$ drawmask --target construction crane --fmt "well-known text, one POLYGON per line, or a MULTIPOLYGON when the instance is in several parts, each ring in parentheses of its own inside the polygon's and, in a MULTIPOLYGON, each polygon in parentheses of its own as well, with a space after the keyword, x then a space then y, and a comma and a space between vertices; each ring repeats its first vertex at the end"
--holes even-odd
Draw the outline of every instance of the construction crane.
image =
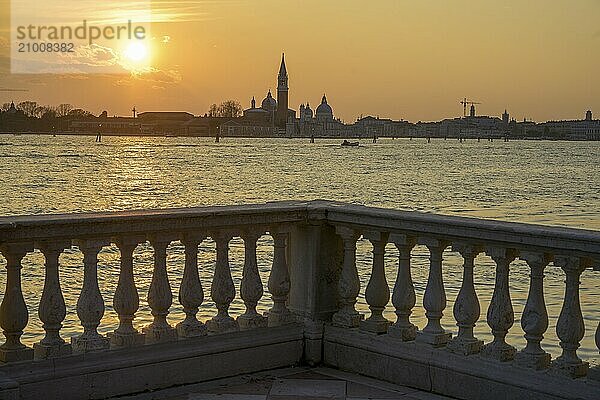
POLYGON ((463 105, 463 116, 466 117, 467 115, 467 105, 469 105, 473 106, 477 104, 482 104, 479 102, 477 102, 469 100, 466 98, 465 98, 459 103, 463 105))
POLYGON ((0 92, 27 92, 30 90, 26 89, 20 89, 4 88, 0 88, 0 92))

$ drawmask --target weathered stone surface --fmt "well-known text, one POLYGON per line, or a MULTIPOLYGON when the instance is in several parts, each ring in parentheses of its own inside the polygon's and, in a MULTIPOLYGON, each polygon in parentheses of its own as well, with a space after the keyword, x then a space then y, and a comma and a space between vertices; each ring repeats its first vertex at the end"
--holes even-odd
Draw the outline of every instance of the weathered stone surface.
POLYGON ((383 312, 390 298, 389 286, 386 279, 384 262, 385 248, 388 238, 388 232, 369 232, 364 235, 369 239, 373 246, 373 263, 371 275, 365 293, 365 298, 371 311, 371 315, 363 321, 360 321, 359 328, 364 331, 377 334, 387 333, 388 328, 392 323, 383 316, 383 312))
POLYGON ((580 305, 579 292, 580 278, 581 274, 588 265, 588 260, 577 257, 573 257, 557 255, 554 260, 554 264, 564 270, 566 277, 565 294, 563 304, 556 328, 557 334, 560 340, 560 345, 563 350, 562 353, 552 364, 553 369, 557 372, 575 378, 586 376, 589 367, 589 363, 582 361, 576 353, 585 334, 585 327, 580 305))
POLYGON ((325 328, 324 339, 325 365, 395 383, 426 390, 452 397, 471 400, 482 399, 533 399, 538 400, 557 399, 597 399, 599 384, 586 384, 578 380, 532 370, 512 367, 508 364, 490 361, 477 355, 466 357, 416 342, 401 342, 386 335, 375 336, 336 327, 330 326, 325 328))
POLYGON ((430 252, 430 265, 428 279, 423 301, 423 305, 426 310, 427 324, 422 331, 418 331, 416 340, 422 343, 426 343, 435 347, 444 346, 452 337, 451 333, 447 333, 440 323, 447 302, 442 273, 442 264, 443 260, 442 255, 449 242, 426 238, 419 241, 426 245, 430 252))
POLYGON ((144 237, 138 235, 124 238, 118 238, 116 241, 121 253, 121 258, 119 278, 113 301, 113 306, 118 315, 119 321, 119 325, 115 331, 109 334, 111 348, 118 348, 138 346, 144 344, 145 340, 144 335, 140 333, 134 328, 133 323, 134 318, 139 306, 139 297, 136 285, 134 280, 133 261, 133 253, 138 244, 144 241, 144 237))
POLYGON ((204 300, 204 295, 202 285, 199 277, 198 264, 198 246, 204 240, 206 235, 197 233, 195 234, 188 234, 181 240, 185 247, 185 263, 183 275, 179 291, 179 300, 186 315, 185 319, 176 325, 177 333, 179 338, 190 338, 203 336, 207 334, 207 329, 205 325, 199 321, 196 316, 199 308, 202 304, 204 300))
POLYGON ((397 276, 393 291, 392 302, 395 308, 397 317, 397 321, 388 328, 388 334, 403 341, 410 341, 415 340, 418 328, 410 322, 410 316, 416 303, 416 295, 411 275, 411 268, 410 264, 411 256, 411 252, 416 243, 416 238, 403 235, 394 234, 390 236, 390 241, 394 242, 399 252, 399 263, 397 276))
POLYGON ((509 283, 509 277, 510 263, 515 259, 517 254, 515 250, 495 247, 491 247, 485 252, 496 262, 495 286, 487 314, 487 322, 491 329, 494 336, 494 340, 482 347, 481 356, 503 362, 510 361, 514 359, 516 352, 516 348, 508 344, 505 339, 508 332, 514 323, 514 312, 510 296, 509 283))
POLYGON ((239 330, 239 326, 236 320, 229 315, 229 308, 231 303, 235 297, 235 288, 231 274, 229 262, 229 242, 232 236, 227 232, 219 231, 212 236, 216 242, 217 252, 213 281, 211 287, 211 299, 215 302, 217 309, 217 314, 210 320, 205 323, 210 333, 225 333, 239 330))
POLYGON ((461 254, 464 259, 463 270, 463 278, 461 287, 453 309, 459 331, 457 336, 449 341, 447 346, 450 351, 465 355, 469 355, 479 353, 483 345, 483 342, 474 337, 473 331, 476 323, 480 315, 480 307, 474 285, 473 273, 475 257, 482 251, 479 247, 469 244, 460 243, 453 246, 453 249, 461 254))
POLYGON ((274 242, 274 251, 272 267, 268 282, 269 291, 273 300, 273 307, 265 315, 267 319, 267 323, 269 327, 279 326, 295 322, 296 318, 287 307, 287 303, 290 290, 290 276, 287 262, 286 245, 288 234, 287 229, 276 228, 271 231, 274 242))
POLYGON ((43 359, 63 357, 72 354, 72 345, 64 342, 60 344, 51 344, 49 345, 41 343, 35 343, 33 347, 35 359, 43 359))
POLYGON ((104 246, 110 243, 105 240, 97 240, 88 239, 84 240, 77 240, 75 243, 84 255, 84 271, 83 286, 77 302, 77 314, 85 331, 80 336, 71 338, 71 342, 73 351, 82 353, 107 349, 110 347, 109 339, 99 334, 97 330, 105 311, 104 300, 99 289, 97 272, 98 266, 98 254, 104 246))
POLYGON ((551 356, 541 348, 541 342, 549 324, 547 311, 544 298, 543 288, 544 270, 550 260, 547 254, 535 252, 521 252, 520 258, 526 261, 531 269, 530 284, 529 292, 526 305, 521 318, 521 325, 525 333, 525 337, 527 344, 525 348, 517 353, 515 357, 515 362, 519 365, 528 368, 539 370, 548 368, 550 366, 551 356))
POLYGON ((355 305, 360 289, 360 282, 356 265, 356 242, 360 235, 358 231, 344 226, 336 227, 336 233, 343 239, 344 253, 344 258, 342 270, 338 285, 339 299, 339 311, 333 315, 332 321, 335 325, 350 328, 358 327, 361 321, 364 317, 355 309, 355 305))
POLYGON ((245 303, 246 311, 236 319, 241 330, 253 329, 267 326, 267 318, 259 314, 256 309, 258 303, 263 295, 263 285, 258 270, 257 253, 257 240, 262 236, 263 232, 256 230, 247 230, 241 235, 245 245, 245 252, 243 274, 242 281, 240 287, 240 294, 245 303))
POLYGON ((61 363, 54 363, 49 360, 23 365, 15 364, 3 369, 19 386, 20 399, 43 399, 78 400, 84 398, 100 399, 180 385, 200 382, 257 371, 288 366, 298 363, 302 356, 302 327, 297 325, 289 326, 233 333, 229 335, 221 335, 126 349, 114 352, 91 353, 63 358, 61 363))

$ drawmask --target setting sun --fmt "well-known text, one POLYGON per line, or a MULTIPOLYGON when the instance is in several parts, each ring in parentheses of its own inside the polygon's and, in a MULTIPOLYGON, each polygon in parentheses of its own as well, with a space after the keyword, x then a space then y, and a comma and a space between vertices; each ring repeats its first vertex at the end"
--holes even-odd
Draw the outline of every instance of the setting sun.
POLYGON ((147 46, 140 42, 131 42, 128 46, 124 53, 124 54, 128 61, 139 62, 144 61, 148 56, 148 51, 147 46))

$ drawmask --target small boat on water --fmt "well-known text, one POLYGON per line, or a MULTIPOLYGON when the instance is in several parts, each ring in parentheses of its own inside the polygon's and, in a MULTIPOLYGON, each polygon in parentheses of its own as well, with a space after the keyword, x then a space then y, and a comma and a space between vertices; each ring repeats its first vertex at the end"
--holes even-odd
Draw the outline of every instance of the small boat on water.
POLYGON ((342 146, 354 147, 358 147, 359 146, 359 142, 357 141, 355 142, 351 142, 347 140, 344 140, 341 145, 342 146))

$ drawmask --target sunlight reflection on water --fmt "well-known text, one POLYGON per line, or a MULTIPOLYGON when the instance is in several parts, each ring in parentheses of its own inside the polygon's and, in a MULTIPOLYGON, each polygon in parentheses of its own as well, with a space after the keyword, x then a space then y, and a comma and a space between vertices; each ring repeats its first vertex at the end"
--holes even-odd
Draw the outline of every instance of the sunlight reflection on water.
MULTIPOLYGON (((342 148, 337 141, 275 140, 226 139, 220 144, 213 143, 213 139, 185 138, 104 138, 100 145, 91 137, 46 137, 1 135, 0 140, 0 214, 4 215, 238 204, 291 199, 329 199, 382 207, 555 225, 600 229, 600 176, 592 171, 600 162, 600 142, 465 142, 435 140, 428 145, 425 140, 386 140, 356 148, 342 148)), ((81 331, 75 308, 82 281, 82 255, 76 248, 61 255, 61 281, 68 311, 62 332, 66 338, 81 331)), ((23 273, 23 290, 31 314, 24 338, 27 344, 39 340, 42 330, 37 311, 43 276, 43 257, 37 252, 25 257, 23 273)), ((112 245, 100 253, 99 283, 107 307, 100 331, 107 332, 114 329, 117 319, 111 304, 119 269, 119 251, 112 245)), ((582 276, 581 301, 587 329, 580 353, 588 357, 597 354, 592 336, 600 318, 597 308, 599 275, 586 270, 582 276)), ((545 290, 550 322, 544 346, 555 355, 559 350, 554 328, 562 304, 564 273, 551 265, 546 271, 545 290)), ((147 325, 151 317, 146 298, 152 270, 152 250, 149 244, 141 244, 135 252, 135 277, 141 302, 135 321, 137 326, 147 325)), ((494 264, 487 256, 477 258, 475 280, 483 314, 476 328, 476 334, 487 341, 491 338, 485 317, 493 288, 494 264)), ((525 305, 528 286, 528 268, 517 260, 511 271, 511 291, 517 320, 507 339, 520 348, 524 342, 518 319, 525 305)), ((461 257, 447 250, 444 274, 448 303, 442 323, 456 332, 451 310, 462 279, 461 257)), ((425 320, 422 299, 427 279, 428 253, 425 247, 417 247, 413 252, 413 274, 418 300, 412 321, 423 328, 425 320)), ((215 254, 214 243, 209 239, 202 244, 199 259, 205 301, 199 313, 201 319, 209 319, 215 312, 209 294, 215 254)), ((175 296, 169 319, 173 324, 182 319, 183 313, 177 298, 183 267, 183 246, 175 241, 168 249, 169 276, 175 296)), ((243 259, 243 242, 237 238, 231 242, 230 261, 237 294, 230 311, 234 316, 244 312, 239 292, 243 259)), ((370 273, 372 256, 369 241, 360 240, 357 259, 362 287, 358 308, 367 311, 363 293, 370 273)), ((265 235, 258 243, 259 266, 265 289, 272 259, 271 238, 265 235)), ((388 283, 394 285, 397 263, 397 249, 388 244, 386 258, 388 283)), ((5 286, 5 261, 0 256, 0 289, 5 286)), ((267 310, 271 302, 266 294, 258 307, 262 311, 267 310)), ((388 306, 386 316, 393 319, 393 308, 388 306)))

